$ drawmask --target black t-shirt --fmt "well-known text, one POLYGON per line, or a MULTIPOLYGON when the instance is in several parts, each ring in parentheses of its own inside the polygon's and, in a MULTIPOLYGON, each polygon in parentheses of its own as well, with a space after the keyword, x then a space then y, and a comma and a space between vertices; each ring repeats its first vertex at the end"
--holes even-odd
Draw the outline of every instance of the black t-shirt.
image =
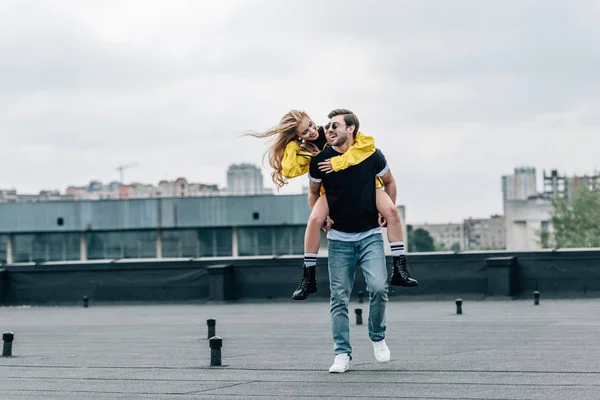
POLYGON ((375 179, 377 175, 381 176, 387 172, 387 162, 381 151, 377 149, 370 157, 358 164, 339 171, 326 174, 319 170, 317 163, 341 154, 331 147, 328 147, 312 158, 309 171, 309 178, 314 182, 320 182, 324 186, 329 208, 329 215, 334 222, 332 228, 341 232, 354 233, 364 232, 378 227, 378 213, 376 205, 376 190, 375 179))

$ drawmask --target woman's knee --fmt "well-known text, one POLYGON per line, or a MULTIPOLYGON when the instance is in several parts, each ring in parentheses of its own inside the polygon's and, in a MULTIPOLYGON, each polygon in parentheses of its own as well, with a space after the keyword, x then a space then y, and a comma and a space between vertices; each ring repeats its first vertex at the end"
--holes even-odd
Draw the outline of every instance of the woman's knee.
POLYGON ((315 225, 320 227, 325 222, 326 216, 320 215, 318 213, 314 213, 310 215, 308 220, 308 224, 312 226, 316 226, 315 225))
POLYGON ((380 208, 383 208, 379 210, 378 210, 380 214, 384 216, 388 222, 400 221, 400 216, 398 211, 396 207, 392 204, 387 204, 380 208))
POLYGON ((317 201, 311 212, 310 217, 309 215, 308 223, 322 225, 324 222, 328 214, 328 206, 326 198, 322 195, 317 201))

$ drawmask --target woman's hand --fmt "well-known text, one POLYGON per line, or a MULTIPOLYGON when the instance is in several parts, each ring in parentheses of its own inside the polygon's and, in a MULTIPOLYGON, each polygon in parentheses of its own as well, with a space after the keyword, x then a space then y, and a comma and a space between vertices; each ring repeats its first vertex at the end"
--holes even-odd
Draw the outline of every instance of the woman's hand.
POLYGON ((319 170, 328 174, 332 172, 334 172, 331 161, 331 159, 328 159, 319 163, 318 162, 319 170))

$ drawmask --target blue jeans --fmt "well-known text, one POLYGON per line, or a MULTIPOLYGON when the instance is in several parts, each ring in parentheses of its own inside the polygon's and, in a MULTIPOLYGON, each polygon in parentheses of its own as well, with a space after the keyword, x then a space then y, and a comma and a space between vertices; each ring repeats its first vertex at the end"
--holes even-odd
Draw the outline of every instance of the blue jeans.
POLYGON ((359 241, 350 242, 329 240, 328 245, 328 264, 331 296, 330 307, 331 326, 334 344, 334 354, 351 354, 348 308, 349 298, 353 287, 356 267, 357 263, 362 268, 370 301, 368 321, 368 329, 370 340, 379 341, 385 339, 386 323, 386 308, 388 300, 388 273, 386 264, 383 239, 381 234, 375 234, 359 241))

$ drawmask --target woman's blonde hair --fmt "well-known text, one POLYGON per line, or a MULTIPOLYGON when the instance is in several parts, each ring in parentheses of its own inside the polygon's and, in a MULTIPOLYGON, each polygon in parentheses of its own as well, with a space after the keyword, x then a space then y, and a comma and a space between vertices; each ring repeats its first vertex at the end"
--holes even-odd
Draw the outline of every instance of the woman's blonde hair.
POLYGON ((271 176, 278 190, 287 183, 287 179, 283 176, 282 169, 282 161, 286 147, 291 141, 298 141, 301 150, 315 154, 320 150, 313 143, 302 142, 297 133, 297 128, 303 119, 308 116, 306 112, 294 109, 285 114, 281 119, 278 125, 262 133, 248 134, 249 136, 253 136, 259 138, 273 138, 274 142, 265 153, 269 155, 269 164, 273 169, 271 176))

